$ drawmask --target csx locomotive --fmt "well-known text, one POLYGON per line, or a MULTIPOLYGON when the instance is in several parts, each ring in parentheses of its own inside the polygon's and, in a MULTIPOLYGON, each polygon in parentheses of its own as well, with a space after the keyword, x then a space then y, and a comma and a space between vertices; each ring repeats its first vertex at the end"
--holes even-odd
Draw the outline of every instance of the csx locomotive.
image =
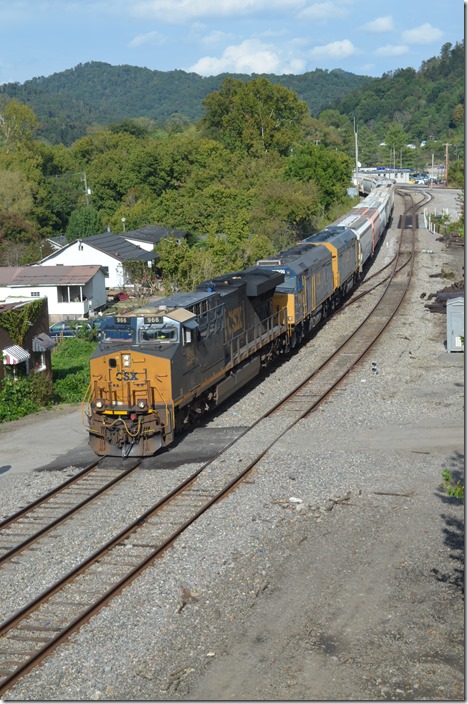
POLYGON ((173 441, 176 433, 189 425, 203 413, 215 407, 252 379, 277 355, 291 350, 337 307, 362 278, 364 267, 374 254, 390 218, 393 206, 394 191, 390 184, 378 188, 357 206, 322 231, 292 247, 243 270, 216 277, 198 286, 194 292, 174 294, 123 316, 103 317, 99 343, 90 360, 90 389, 85 401, 90 446, 97 455, 124 456, 150 456, 173 441))

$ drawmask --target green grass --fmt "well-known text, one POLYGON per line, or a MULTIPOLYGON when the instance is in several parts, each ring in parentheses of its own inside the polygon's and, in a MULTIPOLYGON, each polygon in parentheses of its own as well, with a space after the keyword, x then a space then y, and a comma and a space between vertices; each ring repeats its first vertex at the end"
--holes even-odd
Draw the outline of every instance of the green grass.
POLYGON ((80 402, 84 396, 90 380, 89 369, 90 356, 96 347, 97 342, 78 337, 63 339, 52 352, 52 366, 54 385, 54 403, 73 403, 80 402))

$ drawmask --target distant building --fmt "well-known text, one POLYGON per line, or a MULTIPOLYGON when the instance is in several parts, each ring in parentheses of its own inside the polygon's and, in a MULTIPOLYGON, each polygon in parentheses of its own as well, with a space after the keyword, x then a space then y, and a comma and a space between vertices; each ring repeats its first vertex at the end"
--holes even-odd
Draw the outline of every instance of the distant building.
MULTIPOLYGON (((44 266, 0 267, 0 303, 10 303, 26 299, 32 299, 47 298, 49 315, 51 322, 68 319, 76 319, 87 317, 105 306, 107 302, 107 297, 105 285, 105 273, 99 265, 78 265, 76 266, 44 266)), ((48 320, 47 331, 49 326, 48 320)))
POLYGON ((387 181, 392 181, 398 184, 409 184, 411 169, 407 168, 380 167, 374 168, 360 168, 356 178, 356 171, 353 172, 353 182, 354 184, 358 183, 359 185, 364 181, 370 182, 372 180, 377 184, 380 180, 387 181))
POLYGON ((189 232, 154 226, 149 226, 140 229, 118 234, 107 232, 83 238, 67 244, 43 259, 36 266, 76 265, 80 264, 97 265, 101 266, 105 273, 105 285, 107 289, 119 289, 133 284, 127 280, 124 269, 124 262, 137 261, 146 262, 149 267, 153 267, 157 258, 154 248, 159 241, 172 235, 179 240, 185 239, 189 232))

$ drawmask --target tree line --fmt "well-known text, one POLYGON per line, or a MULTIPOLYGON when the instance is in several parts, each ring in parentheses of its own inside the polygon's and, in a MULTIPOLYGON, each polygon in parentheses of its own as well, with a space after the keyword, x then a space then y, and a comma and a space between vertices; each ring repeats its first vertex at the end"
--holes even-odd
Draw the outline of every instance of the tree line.
MULTIPOLYGON (((424 169, 433 150, 445 149, 445 141, 451 141, 451 149, 463 150, 463 107, 458 103, 446 116, 444 131, 426 141, 425 147, 409 148, 410 136, 401 120, 388 120, 382 134, 372 129, 371 113, 356 117, 328 108, 315 117, 296 92, 263 76, 247 81, 227 76, 218 88, 203 99, 203 117, 195 123, 181 118, 164 128, 156 127, 144 118, 124 119, 107 126, 95 127, 68 146, 48 143, 38 136, 40 121, 32 109, 13 97, 0 104, 0 266, 16 266, 37 261, 51 252, 47 238, 64 233, 69 241, 108 230, 119 234, 124 217, 127 231, 152 224, 192 232, 188 241, 180 244, 170 238, 159 245, 159 264, 174 288, 189 288, 212 275, 247 266, 319 230, 353 204, 347 193, 354 165, 356 132, 358 137, 360 161, 365 165, 389 165, 389 151, 407 166, 424 169)), ((458 50, 447 50, 433 65, 430 61, 424 70, 434 76, 452 66, 454 74, 458 69, 458 50)), ((463 186, 463 160, 451 164, 452 185, 463 186)), ((402 81, 399 75, 385 78, 385 82, 402 81)), ((142 269, 140 279, 148 278, 151 272, 142 269)))

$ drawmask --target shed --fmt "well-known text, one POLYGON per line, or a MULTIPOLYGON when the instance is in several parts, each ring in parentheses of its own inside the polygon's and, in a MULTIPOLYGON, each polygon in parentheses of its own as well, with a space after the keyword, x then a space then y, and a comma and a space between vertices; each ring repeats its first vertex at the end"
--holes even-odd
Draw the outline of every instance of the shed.
POLYGON ((446 304, 447 320, 447 353, 464 351, 464 323, 464 296, 459 296, 459 297, 448 299, 446 304))

